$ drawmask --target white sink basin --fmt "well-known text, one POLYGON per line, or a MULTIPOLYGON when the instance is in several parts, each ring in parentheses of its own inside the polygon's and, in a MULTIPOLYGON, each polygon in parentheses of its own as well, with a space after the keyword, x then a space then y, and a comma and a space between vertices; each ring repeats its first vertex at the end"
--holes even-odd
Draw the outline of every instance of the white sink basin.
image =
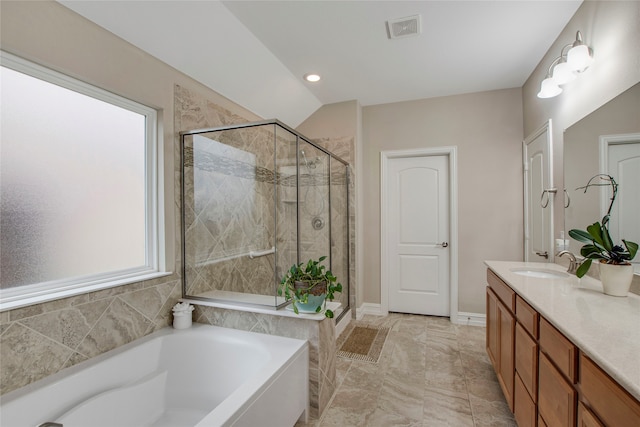
POLYGON ((511 271, 516 274, 524 276, 545 279, 558 279, 570 277, 567 273, 557 271, 548 269, 536 268, 515 268, 510 270, 511 271))

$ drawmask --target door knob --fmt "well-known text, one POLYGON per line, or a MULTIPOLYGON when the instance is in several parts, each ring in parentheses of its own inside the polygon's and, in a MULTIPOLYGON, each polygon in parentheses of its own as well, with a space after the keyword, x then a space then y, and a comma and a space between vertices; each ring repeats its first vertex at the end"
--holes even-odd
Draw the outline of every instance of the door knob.
POLYGON ((449 243, 448 245, 448 242, 444 242, 436 244, 436 246, 440 246, 444 248, 448 247, 449 243))

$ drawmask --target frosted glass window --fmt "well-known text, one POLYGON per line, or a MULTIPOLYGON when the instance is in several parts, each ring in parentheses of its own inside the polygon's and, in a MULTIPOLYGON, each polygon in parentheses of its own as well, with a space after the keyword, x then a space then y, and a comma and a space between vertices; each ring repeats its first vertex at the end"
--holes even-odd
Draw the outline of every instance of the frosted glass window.
POLYGON ((0 66, 1 95, 0 234, 0 284, 4 297, 21 291, 30 292, 80 286, 157 270, 154 199, 155 111, 148 108, 52 72, 28 73, 29 67, 19 70, 0 66))

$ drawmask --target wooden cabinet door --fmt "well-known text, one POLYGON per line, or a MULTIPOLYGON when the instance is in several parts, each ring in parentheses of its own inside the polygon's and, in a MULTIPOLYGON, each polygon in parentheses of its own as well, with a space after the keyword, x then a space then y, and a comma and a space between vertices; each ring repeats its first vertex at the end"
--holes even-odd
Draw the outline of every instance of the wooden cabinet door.
POLYGON ((513 411, 514 363, 514 342, 515 318, 504 304, 500 301, 495 293, 488 286, 487 291, 487 323, 486 340, 487 352, 492 363, 498 379, 510 409, 513 411))
POLYGON ((514 364, 514 341, 515 319, 508 309, 499 301, 497 305, 499 333, 499 366, 498 379, 505 395, 505 397, 510 409, 513 411, 514 364))
POLYGON ((514 380, 514 409, 513 411, 518 427, 536 427, 537 412, 536 405, 531 398, 524 385, 518 373, 516 372, 514 380))
POLYGON ((535 403, 537 400, 538 361, 538 347, 537 343, 525 330, 520 323, 516 323, 515 336, 515 369, 521 379, 524 386, 535 403))
POLYGON ((606 427, 597 419, 598 418, 594 415, 580 402, 578 408, 578 422, 577 427, 606 427))
POLYGON ((561 373, 574 385, 577 378, 577 357, 578 353, 575 345, 545 319, 541 317, 539 325, 539 342, 541 351, 545 353, 553 362, 561 373))
POLYGON ((576 412, 577 394, 574 388, 554 366, 545 354, 541 352, 539 359, 538 403, 538 409, 539 413, 544 419, 549 426, 558 427, 571 427, 575 426, 576 420, 576 412))
POLYGON ((498 318, 497 307, 498 301, 496 296, 489 287, 487 287, 486 316, 486 342, 487 352, 495 371, 498 372, 499 368, 499 353, 498 342, 499 338, 498 333, 498 318))
POLYGON ((538 427, 548 427, 543 418, 539 415, 538 416, 538 427))

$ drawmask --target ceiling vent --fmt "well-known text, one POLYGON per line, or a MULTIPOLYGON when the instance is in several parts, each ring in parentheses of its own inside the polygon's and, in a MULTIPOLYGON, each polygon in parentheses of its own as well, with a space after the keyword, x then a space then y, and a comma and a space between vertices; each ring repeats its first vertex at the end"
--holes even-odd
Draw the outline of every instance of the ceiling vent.
POLYGON ((421 29, 420 14, 413 16, 402 18, 387 21, 388 35, 390 39, 401 38, 420 35, 421 29))

